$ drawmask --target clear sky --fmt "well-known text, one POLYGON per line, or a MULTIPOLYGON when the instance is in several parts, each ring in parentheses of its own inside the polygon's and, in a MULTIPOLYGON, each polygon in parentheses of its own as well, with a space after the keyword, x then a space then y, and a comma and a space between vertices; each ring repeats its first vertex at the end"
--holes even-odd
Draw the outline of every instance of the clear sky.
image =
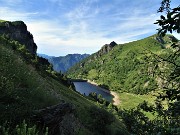
MULTIPOLYGON (((0 0, 0 19, 12 21, 21 20, 25 22, 27 26, 29 31, 33 34, 35 41, 38 47, 38 53, 46 54, 52 56, 63 56, 67 54, 78 53, 87 53, 91 54, 99 50, 103 45, 114 41, 118 43, 123 43, 140 39, 151 35, 156 33, 157 26, 153 24, 161 15, 156 12, 160 5, 161 0, 0 0)), ((179 0, 172 0, 172 6, 177 6, 180 4, 179 0)), ((179 40, 180 38, 180 34, 174 34, 179 40)))

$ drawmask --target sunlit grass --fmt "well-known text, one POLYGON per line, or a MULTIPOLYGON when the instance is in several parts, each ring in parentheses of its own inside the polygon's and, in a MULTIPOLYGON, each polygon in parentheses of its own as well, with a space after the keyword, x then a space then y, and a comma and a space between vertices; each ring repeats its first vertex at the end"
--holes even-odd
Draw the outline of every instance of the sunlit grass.
POLYGON ((0 18, 0 22, 7 22, 5 20, 1 20, 0 18))
POLYGON ((152 94, 143 95, 139 95, 128 93, 119 93, 120 101, 120 103, 118 107, 124 109, 131 109, 136 107, 141 103, 144 101, 148 101, 150 104, 154 104, 155 96, 151 95, 152 94))

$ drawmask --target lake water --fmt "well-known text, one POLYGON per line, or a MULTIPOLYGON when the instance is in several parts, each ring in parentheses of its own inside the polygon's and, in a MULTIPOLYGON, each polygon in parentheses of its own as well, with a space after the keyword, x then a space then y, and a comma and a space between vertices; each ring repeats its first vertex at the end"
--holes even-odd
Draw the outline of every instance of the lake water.
POLYGON ((81 94, 85 94, 87 96, 92 92, 96 92, 98 96, 98 94, 101 94, 103 97, 104 98, 109 101, 112 102, 113 97, 110 93, 103 91, 103 88, 93 85, 87 82, 73 82, 75 86, 76 90, 77 91, 81 93, 81 94))

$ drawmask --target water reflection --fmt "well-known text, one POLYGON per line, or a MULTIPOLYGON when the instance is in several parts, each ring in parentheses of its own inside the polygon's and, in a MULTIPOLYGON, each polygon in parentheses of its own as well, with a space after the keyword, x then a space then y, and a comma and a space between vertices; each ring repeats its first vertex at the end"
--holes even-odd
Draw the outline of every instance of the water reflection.
POLYGON ((97 86, 91 84, 87 82, 73 82, 75 86, 76 90, 77 91, 81 93, 81 94, 85 94, 87 96, 92 92, 96 92, 98 96, 98 94, 101 94, 103 97, 104 98, 108 101, 112 102, 113 97, 109 92, 105 92, 104 89, 97 86))

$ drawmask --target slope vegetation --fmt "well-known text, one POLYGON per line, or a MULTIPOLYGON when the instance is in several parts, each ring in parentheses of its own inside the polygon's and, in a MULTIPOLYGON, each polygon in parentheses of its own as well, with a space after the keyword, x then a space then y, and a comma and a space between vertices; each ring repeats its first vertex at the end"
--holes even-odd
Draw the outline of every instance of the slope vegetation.
POLYGON ((70 69, 67 73, 69 77, 73 78, 77 78, 88 79, 97 83, 102 87, 115 91, 125 92, 129 92, 137 94, 145 94, 153 90, 157 89, 161 82, 157 77, 153 76, 150 72, 152 70, 147 61, 149 56, 153 54, 153 53, 162 55, 166 53, 168 46, 173 42, 178 40, 170 35, 168 35, 162 39, 156 35, 154 35, 144 39, 124 44, 120 44, 115 46, 109 51, 100 55, 99 54, 104 47, 98 52, 93 54, 70 69))
MULTIPOLYGON (((110 135, 117 134, 128 134, 126 129, 122 122, 118 120, 110 113, 103 109, 95 103, 81 95, 72 89, 72 85, 68 83, 66 77, 62 74, 57 73, 53 71, 51 66, 46 59, 41 58, 37 57, 35 52, 29 52, 30 48, 26 49, 26 46, 21 44, 20 41, 8 38, 5 34, 0 36, 0 126, 0 134, 18 134, 15 130, 18 126, 15 126, 20 123, 25 119, 28 123, 32 124, 38 124, 39 130, 44 129, 44 125, 45 126, 49 127, 49 134, 63 134, 67 135, 72 134, 76 134, 80 135, 87 134, 102 135, 106 134, 110 135)), ((16 131, 20 132, 20 128, 16 131)), ((24 125, 26 129, 27 125, 24 125)))

